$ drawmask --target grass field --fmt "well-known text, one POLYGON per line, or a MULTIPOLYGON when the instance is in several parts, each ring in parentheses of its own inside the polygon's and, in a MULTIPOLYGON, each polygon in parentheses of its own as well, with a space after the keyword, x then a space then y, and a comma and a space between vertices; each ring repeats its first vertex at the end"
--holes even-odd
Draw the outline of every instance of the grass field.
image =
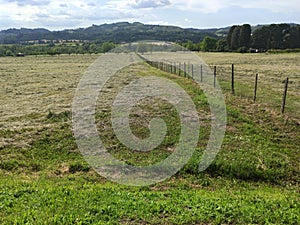
MULTIPOLYGON (((228 124, 223 146, 216 159, 205 172, 199 173, 198 166, 210 132, 209 120, 201 120, 200 140, 192 158, 184 168, 171 178, 161 183, 146 187, 129 187, 113 183, 98 175, 85 161, 78 150, 72 133, 71 112, 72 101, 78 82, 88 67, 98 56, 94 55, 73 55, 26 57, 15 58, 11 57, 0 58, 0 224, 7 224, 298 224, 300 212, 299 174, 300 170, 299 158, 300 154, 299 94, 300 71, 299 54, 257 55, 202 53, 200 55, 208 65, 217 65, 221 85, 225 91, 228 116, 228 124), (275 98, 271 98, 269 92, 281 100, 282 81, 286 76, 287 72, 292 80, 290 87, 286 116, 280 115, 275 98), (231 63, 235 63, 237 70, 237 96, 232 96, 227 90, 231 63), (257 71, 260 75, 259 103, 253 104, 250 96, 253 76, 257 71), (249 94, 241 94, 249 87, 249 94)), ((109 150, 115 157, 134 165, 146 165, 162 160, 170 154, 178 139, 177 117, 173 107, 161 101, 150 102, 144 101, 134 109, 131 119, 133 133, 140 137, 148 136, 147 121, 155 115, 164 118, 168 126, 168 137, 155 151, 144 154, 131 151, 118 142, 111 128, 109 102, 116 93, 119 87, 114 87, 115 83, 126 84, 131 78, 153 74, 173 80, 183 87, 192 98, 199 112, 209 114, 209 108, 205 96, 193 81, 165 73, 143 63, 133 65, 120 72, 115 80, 110 80, 99 99, 96 118, 101 137, 109 150)))
POLYGON ((299 119, 300 105, 300 53, 282 54, 245 54, 223 53, 199 53, 199 55, 208 65, 217 66, 217 71, 218 77, 224 89, 230 90, 231 86, 231 65, 235 64, 236 95, 246 97, 249 99, 253 99, 254 86, 255 80, 255 75, 258 73, 259 77, 257 99, 259 104, 262 104, 276 112, 280 112, 284 88, 284 83, 286 78, 289 77, 289 84, 286 111, 288 115, 299 119))

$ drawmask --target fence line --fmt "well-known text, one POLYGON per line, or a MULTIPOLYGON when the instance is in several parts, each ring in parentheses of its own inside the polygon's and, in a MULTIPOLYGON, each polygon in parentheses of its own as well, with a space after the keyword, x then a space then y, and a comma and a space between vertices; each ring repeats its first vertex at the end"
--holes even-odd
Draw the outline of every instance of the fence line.
MULTIPOLYGON (((194 70, 195 66, 192 64, 184 62, 173 63, 159 62, 149 61, 145 59, 146 63, 147 63, 151 66, 166 72, 194 80, 195 78, 194 70)), ((282 99, 281 109, 281 113, 284 114, 286 105, 287 95, 288 90, 289 78, 286 78, 285 82, 283 98, 282 99)), ((231 92, 234 96, 235 94, 235 66, 233 63, 231 66, 231 92)), ((258 80, 258 72, 255 77, 253 100, 254 104, 257 100, 258 80)), ((218 67, 214 66, 213 73, 213 84, 212 84, 215 89, 216 86, 217 72, 217 68, 218 67)), ((200 82, 203 82, 203 66, 201 63, 200 68, 200 82)))

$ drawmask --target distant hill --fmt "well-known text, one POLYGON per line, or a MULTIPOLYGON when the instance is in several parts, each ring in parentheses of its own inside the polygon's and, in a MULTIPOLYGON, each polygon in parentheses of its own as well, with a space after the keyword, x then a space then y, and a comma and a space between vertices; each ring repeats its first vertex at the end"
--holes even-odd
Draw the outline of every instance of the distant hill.
MULTIPOLYGON (((152 25, 148 25, 137 22, 132 23, 126 22, 120 22, 111 24, 93 25, 87 28, 71 29, 67 29, 59 31, 50 31, 44 28, 32 29, 23 28, 19 29, 14 28, 0 31, 0 44, 44 43, 48 43, 52 41, 64 40, 69 41, 71 40, 76 41, 90 41, 109 42, 109 41, 117 43, 138 41, 141 40, 156 40, 178 42, 186 42, 190 40, 195 43, 201 42, 205 36, 208 36, 219 39, 223 37, 226 37, 231 27, 206 29, 184 28, 176 26, 152 25)), ((253 32, 267 25, 251 26, 253 32)), ((288 24, 291 26, 296 26, 296 24, 288 24)))
POLYGON ((118 43, 142 40, 151 40, 174 41, 184 42, 190 40, 194 42, 201 42, 205 36, 218 37, 218 29, 194 29, 190 28, 186 29, 174 26, 151 25, 147 25, 137 22, 133 23, 123 22, 118 23, 97 25, 92 25, 91 27, 75 29, 68 29, 60 31, 51 31, 44 29, 28 29, 24 28, 18 29, 9 29, 0 31, 0 44, 17 44, 30 41, 47 39, 48 40, 85 40, 90 41, 94 40, 105 41, 110 41, 118 43))

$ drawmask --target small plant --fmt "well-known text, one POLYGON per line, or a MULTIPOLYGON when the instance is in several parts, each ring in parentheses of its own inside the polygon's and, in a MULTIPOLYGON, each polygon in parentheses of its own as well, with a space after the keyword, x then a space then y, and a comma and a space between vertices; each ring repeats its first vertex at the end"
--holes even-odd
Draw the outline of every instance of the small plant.
POLYGON ((71 164, 70 164, 69 168, 69 172, 71 173, 82 172, 88 172, 90 169, 91 168, 87 165, 83 165, 83 164, 79 162, 75 162, 71 164))
POLYGON ((0 169, 1 169, 9 171, 13 171, 13 170, 18 168, 19 164, 17 160, 7 160, 9 161, 0 162, 0 169))
POLYGON ((52 121, 53 122, 65 122, 71 119, 71 112, 69 111, 64 111, 60 113, 55 113, 50 110, 49 111, 46 118, 52 121))

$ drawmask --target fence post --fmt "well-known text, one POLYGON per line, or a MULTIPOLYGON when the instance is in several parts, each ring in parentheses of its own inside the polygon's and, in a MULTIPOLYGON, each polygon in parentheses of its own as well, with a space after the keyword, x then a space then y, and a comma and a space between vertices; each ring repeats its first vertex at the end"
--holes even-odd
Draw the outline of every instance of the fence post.
POLYGON ((258 74, 256 74, 255 80, 254 93, 254 97, 253 100, 255 104, 256 101, 257 93, 258 79, 258 74))
POLYGON ((174 62, 173 65, 172 73, 175 74, 176 74, 176 62, 174 62))
POLYGON ((287 77, 285 82, 285 86, 283 98, 281 109, 281 113, 284 114, 285 107, 286 103, 287 92, 288 88, 289 78, 287 77))
POLYGON ((234 79, 234 64, 232 64, 232 71, 231 84, 232 94, 235 95, 234 79))
POLYGON ((203 66, 201 63, 200 68, 200 82, 203 82, 203 66))
POLYGON ((179 62, 179 76, 181 76, 181 66, 182 68, 181 62, 179 62))
POLYGON ((184 77, 186 77, 186 63, 184 61, 184 77))
POLYGON ((194 78, 194 68, 193 64, 191 64, 191 68, 192 74, 191 72, 192 78, 193 80, 194 78))
POLYGON ((216 74, 217 76, 216 71, 216 66, 214 66, 214 89, 216 86, 216 74))

